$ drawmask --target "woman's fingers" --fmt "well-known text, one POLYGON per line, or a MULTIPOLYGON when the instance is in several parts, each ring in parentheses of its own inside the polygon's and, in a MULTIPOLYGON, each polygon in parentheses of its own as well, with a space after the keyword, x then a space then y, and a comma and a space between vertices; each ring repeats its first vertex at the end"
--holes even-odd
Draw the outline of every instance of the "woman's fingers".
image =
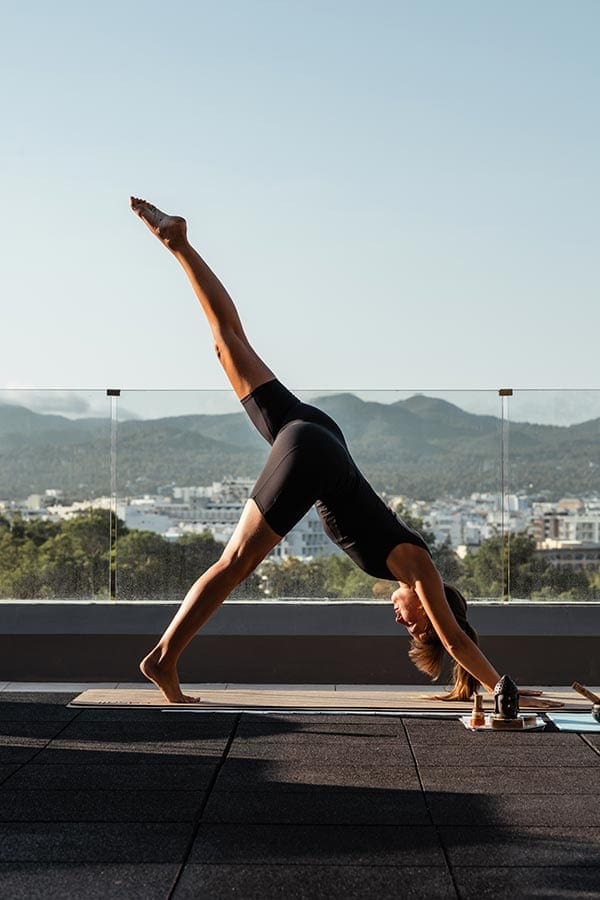
POLYGON ((564 703, 558 701, 546 700, 540 700, 533 697, 523 697, 519 704, 521 708, 546 709, 564 708, 564 703))
POLYGON ((544 693, 540 690, 520 689, 519 687, 519 696, 531 696, 535 697, 540 696, 544 693))

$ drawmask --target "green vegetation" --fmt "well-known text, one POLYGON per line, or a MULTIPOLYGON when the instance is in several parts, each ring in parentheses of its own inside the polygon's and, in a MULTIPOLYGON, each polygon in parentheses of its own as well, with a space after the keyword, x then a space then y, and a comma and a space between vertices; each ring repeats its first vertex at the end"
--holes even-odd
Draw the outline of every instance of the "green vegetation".
POLYGON ((467 598, 472 597, 503 597, 510 581, 510 594, 513 598, 537 600, 550 599, 569 600, 591 600, 599 598, 598 586, 594 574, 552 566, 535 553, 535 542, 533 538, 524 534, 511 536, 510 545, 500 535, 483 542, 477 553, 468 556, 461 562, 460 571, 455 583, 467 598))
MULTIPOLYGON (((395 582, 379 581, 364 574, 346 557, 334 556, 306 562, 289 558, 281 563, 267 562, 261 567, 262 589, 270 597, 388 598, 396 586, 395 582)), ((535 553, 535 542, 529 537, 521 535, 512 537, 510 545, 510 593, 513 598, 537 600, 550 599, 567 601, 600 599, 600 573, 587 573, 552 567, 535 553)), ((478 551, 463 560, 459 560, 448 545, 434 546, 432 555, 445 580, 457 586, 468 599, 505 599, 509 573, 507 543, 498 536, 483 543, 478 551)))
MULTIPOLYGON (((110 599, 111 572, 117 572, 116 589, 118 599, 135 600, 181 599, 196 578, 219 558, 224 546, 208 534, 188 535, 176 541, 170 541, 150 532, 128 530, 121 521, 117 521, 117 546, 111 538, 111 520, 109 511, 92 510, 60 523, 51 523, 40 520, 26 521, 17 516, 10 520, 0 517, 0 597, 15 599, 110 599)), ((255 596, 259 591, 258 577, 254 575, 236 590, 235 596, 255 596)))
POLYGON ((326 597, 331 599, 360 598, 385 595, 390 596, 394 586, 391 582, 381 582, 361 571, 348 557, 337 554, 308 561, 292 558, 287 558, 280 562, 265 561, 260 568, 262 593, 271 598, 288 597, 321 598, 326 597))
MULTIPOLYGON (((117 546, 111 538, 111 520, 108 511, 92 510, 60 523, 0 517, 0 598, 20 599, 109 599, 111 576, 119 600, 180 600, 197 577, 218 559, 224 547, 209 534, 187 535, 173 542, 153 533, 128 529, 117 520, 117 546)), ((432 550, 432 555, 445 580, 455 584, 470 598, 503 598, 510 570, 510 596, 531 599, 591 600, 600 598, 600 573, 587 573, 552 567, 535 552, 535 541, 527 535, 512 536, 510 546, 499 536, 484 542, 477 552, 460 561, 447 543, 438 547, 421 521, 399 508, 400 515, 423 534, 432 550)), ((345 555, 334 555, 307 561, 290 558, 280 562, 267 561, 235 591, 233 597, 268 597, 389 598, 396 584, 372 578, 361 571, 345 555)))

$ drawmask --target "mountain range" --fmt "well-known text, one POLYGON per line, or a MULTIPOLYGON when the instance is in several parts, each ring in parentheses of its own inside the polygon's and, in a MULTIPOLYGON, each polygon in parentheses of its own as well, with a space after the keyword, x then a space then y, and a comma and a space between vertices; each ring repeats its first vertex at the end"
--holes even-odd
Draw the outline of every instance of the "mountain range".
MULTIPOLYGON (((500 490, 503 423, 497 416, 471 414, 444 400, 421 395, 389 404, 365 401, 347 392, 315 399, 314 403, 339 422, 355 459, 376 490, 428 500, 447 495, 464 496, 476 491, 500 490)), ((242 412, 217 415, 189 415, 119 422, 117 429, 116 452, 117 491, 121 496, 147 494, 168 486, 209 484, 228 475, 256 477, 270 450, 242 412)), ((0 499, 21 499, 49 488, 62 489, 68 498, 81 499, 109 494, 111 472, 111 422, 105 418, 70 419, 59 415, 40 414, 18 405, 0 404, 0 499)), ((504 432, 509 452, 508 489, 556 499, 562 496, 583 496, 600 491, 600 417, 565 427, 514 422, 504 432)))

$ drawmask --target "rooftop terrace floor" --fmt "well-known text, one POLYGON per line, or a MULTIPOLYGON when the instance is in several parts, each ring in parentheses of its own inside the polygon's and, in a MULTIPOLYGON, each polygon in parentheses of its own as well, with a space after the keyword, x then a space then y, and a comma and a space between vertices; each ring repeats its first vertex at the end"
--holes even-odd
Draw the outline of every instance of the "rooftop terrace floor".
POLYGON ((456 720, 379 715, 338 715, 162 712, 152 708, 87 709, 66 706, 87 685, 37 686, 2 683, 0 695, 0 896, 10 898, 145 898, 296 898, 581 897, 600 896, 600 735, 547 732, 472 734, 456 720))

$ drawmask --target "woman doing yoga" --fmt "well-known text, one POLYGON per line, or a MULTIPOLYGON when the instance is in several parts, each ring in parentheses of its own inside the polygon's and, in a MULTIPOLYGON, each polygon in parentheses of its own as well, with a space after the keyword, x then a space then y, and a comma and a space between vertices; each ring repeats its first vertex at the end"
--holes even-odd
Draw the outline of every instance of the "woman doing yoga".
POLYGON ((185 219, 165 214, 144 200, 131 198, 132 209, 180 263, 205 313, 213 335, 216 353, 234 390, 256 428, 273 447, 232 536, 219 559, 191 587, 160 641, 139 665, 143 674, 156 684, 170 703, 198 702, 181 692, 176 663, 188 643, 238 584, 251 574, 265 557, 315 504, 327 535, 367 573, 382 579, 398 580, 399 586, 392 596, 397 622, 405 626, 412 638, 410 656, 418 667, 434 678, 440 675, 444 649, 454 660, 454 687, 447 699, 468 699, 480 684, 490 691, 501 677, 479 649, 476 634, 466 620, 466 602, 459 592, 443 583, 422 537, 399 519, 376 494, 352 460, 340 428, 327 414, 297 399, 278 380, 249 343, 232 300, 216 276, 188 242, 185 219))

